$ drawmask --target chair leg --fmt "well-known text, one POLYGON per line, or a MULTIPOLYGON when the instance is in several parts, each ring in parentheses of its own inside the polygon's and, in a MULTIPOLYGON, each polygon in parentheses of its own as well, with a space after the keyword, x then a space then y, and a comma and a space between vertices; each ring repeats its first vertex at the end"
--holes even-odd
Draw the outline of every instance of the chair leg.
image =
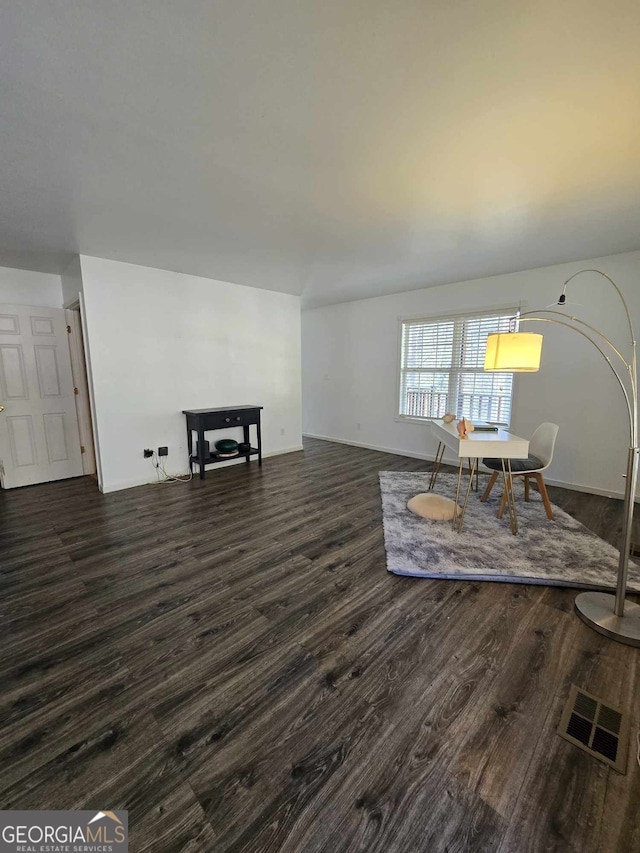
POLYGON ((495 470, 492 474, 488 484, 481 498, 481 502, 486 502, 494 485, 496 481, 499 473, 495 470))
MULTIPOLYGON (((497 514, 497 518, 500 519, 503 517, 504 512, 507 505, 507 495, 506 490, 502 496, 500 506, 497 514)), ((511 489, 513 489, 513 485, 516 477, 522 475, 518 473, 513 473, 511 477, 511 489)), ((525 480, 526 483, 526 477, 525 480)))
POLYGON ((525 502, 529 502, 530 498, 530 488, 529 475, 525 475, 524 480, 524 498, 525 502))
POLYGON ((545 483, 542 474, 536 474, 536 479, 548 519, 553 521, 553 511, 549 499, 545 483))

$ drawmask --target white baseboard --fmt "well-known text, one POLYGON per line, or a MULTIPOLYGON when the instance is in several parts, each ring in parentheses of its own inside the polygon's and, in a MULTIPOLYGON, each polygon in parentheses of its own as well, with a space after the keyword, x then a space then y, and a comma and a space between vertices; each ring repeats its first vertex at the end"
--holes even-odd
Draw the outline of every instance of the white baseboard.
MULTIPOLYGON (((614 498, 624 500, 624 491, 615 491, 602 489, 595 487, 572 483, 549 478, 545 475, 544 479, 546 484, 550 486, 556 486, 583 493, 592 494, 610 498, 614 498)), ((636 503, 640 502, 640 496, 636 495, 636 503)))
POLYGON ((123 481, 115 483, 105 484, 100 484, 99 488, 102 493, 105 494, 136 487, 144 485, 149 485, 157 482, 157 479, 142 478, 137 479, 137 480, 123 481))
MULTIPOLYGON (((139 479, 109 484, 100 486, 100 491, 105 494, 136 487, 144 485, 161 484, 163 481, 158 481, 155 474, 139 479)), ((304 450, 302 444, 290 447, 271 451, 263 453, 263 458, 267 458, 304 450)), ((215 467, 221 468, 228 467, 237 464, 244 464, 244 459, 230 459, 228 462, 222 463, 215 467)), ((168 472, 170 476, 185 476, 188 472, 183 471, 178 473, 168 472)), ((198 476, 194 471, 194 477, 198 476)), ((211 472, 211 467, 207 471, 211 472)))
MULTIPOLYGON (((434 461, 436 455, 415 452, 358 442, 322 435, 307 433, 303 433, 304 437, 312 438, 391 454, 428 461, 434 461)), ((570 490, 612 498, 624 499, 624 492, 599 489, 599 488, 552 479, 545 476, 546 485, 561 487, 570 490)), ((445 453, 443 460, 445 464, 457 467, 458 459, 445 453)), ((636 496, 636 502, 640 502, 640 496, 636 496)))
MULTIPOLYGON (((307 433, 303 433, 303 437, 313 438, 321 440, 382 452, 429 461, 434 461, 434 455, 408 451, 365 443, 345 440, 338 438, 323 435, 307 433)), ((457 465, 457 461, 455 462, 446 463, 457 465)))
POLYGON ((302 444, 291 447, 263 453, 263 458, 265 458, 282 455, 294 452, 303 451, 303 445, 302 444))

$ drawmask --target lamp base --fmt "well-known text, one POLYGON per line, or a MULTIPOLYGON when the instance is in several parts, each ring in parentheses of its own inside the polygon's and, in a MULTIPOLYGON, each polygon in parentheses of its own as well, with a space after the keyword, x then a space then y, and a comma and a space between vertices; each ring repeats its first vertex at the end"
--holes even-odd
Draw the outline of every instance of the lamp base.
POLYGON ((618 642, 633 646, 640 647, 640 605, 625 600, 624 617, 619 617, 614 614, 616 595, 599 592, 585 592, 579 594, 575 600, 575 610, 579 617, 588 625, 596 631, 618 642))

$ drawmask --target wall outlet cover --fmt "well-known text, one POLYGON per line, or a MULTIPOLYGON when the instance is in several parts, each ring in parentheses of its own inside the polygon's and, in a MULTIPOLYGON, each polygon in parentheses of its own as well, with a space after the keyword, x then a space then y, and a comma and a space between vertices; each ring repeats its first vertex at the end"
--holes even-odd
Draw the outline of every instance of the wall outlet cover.
POLYGON ((167 446, 163 446, 158 448, 158 453, 159 457, 168 456, 168 448, 167 446))

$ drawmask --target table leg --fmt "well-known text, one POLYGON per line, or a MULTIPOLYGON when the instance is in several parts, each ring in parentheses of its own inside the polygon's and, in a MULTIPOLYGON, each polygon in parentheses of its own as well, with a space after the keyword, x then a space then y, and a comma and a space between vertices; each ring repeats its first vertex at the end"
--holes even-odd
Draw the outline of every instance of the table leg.
POLYGON ((510 459, 506 460, 506 465, 504 457, 501 461, 502 465, 503 477, 507 505, 509 512, 511 531, 516 536, 518 532, 517 513, 513 490, 513 482, 510 459))
MULTIPOLYGON (((458 475, 456 492, 455 501, 456 506, 458 506, 459 497, 460 493, 462 476, 463 468, 463 458, 460 458, 459 463, 458 475)), ((457 518, 456 511, 454 511, 452 526, 454 531, 457 529, 457 518)))
POLYGON ((199 476, 200 480, 205 480, 205 452, 204 431, 202 428, 198 428, 198 452, 199 472, 199 476))
POLYGON ((441 464, 445 449, 445 445, 443 442, 439 442, 434 462, 434 467, 431 473, 428 489, 430 491, 434 488, 441 464))
MULTIPOLYGON (((469 497, 473 484, 473 474, 477 467, 478 461, 475 457, 472 464, 470 459, 469 480, 466 491, 461 513, 457 519, 457 527, 453 527, 460 533, 462 529, 469 497)), ((456 496, 456 506, 458 501, 456 496)), ((454 515, 454 524, 456 519, 454 515)))
POLYGON ((260 414, 258 411, 257 426, 257 432, 258 452, 258 456, 259 466, 262 466, 262 453, 261 430, 261 421, 260 414))
POLYGON ((478 471, 476 463, 472 467, 472 458, 468 456, 467 460, 468 464, 468 469, 470 480, 474 479, 473 478, 473 470, 477 471, 476 472, 476 478, 475 491, 478 492, 478 471))
POLYGON ((187 426, 187 444, 189 463, 189 469, 191 474, 193 470, 193 459, 192 461, 193 445, 192 430, 188 423, 187 426))
MULTIPOLYGON (((243 425, 243 440, 245 444, 250 444, 250 430, 249 425, 243 425)), ((245 460, 246 464, 250 464, 251 457, 247 451, 246 459, 245 460)))

